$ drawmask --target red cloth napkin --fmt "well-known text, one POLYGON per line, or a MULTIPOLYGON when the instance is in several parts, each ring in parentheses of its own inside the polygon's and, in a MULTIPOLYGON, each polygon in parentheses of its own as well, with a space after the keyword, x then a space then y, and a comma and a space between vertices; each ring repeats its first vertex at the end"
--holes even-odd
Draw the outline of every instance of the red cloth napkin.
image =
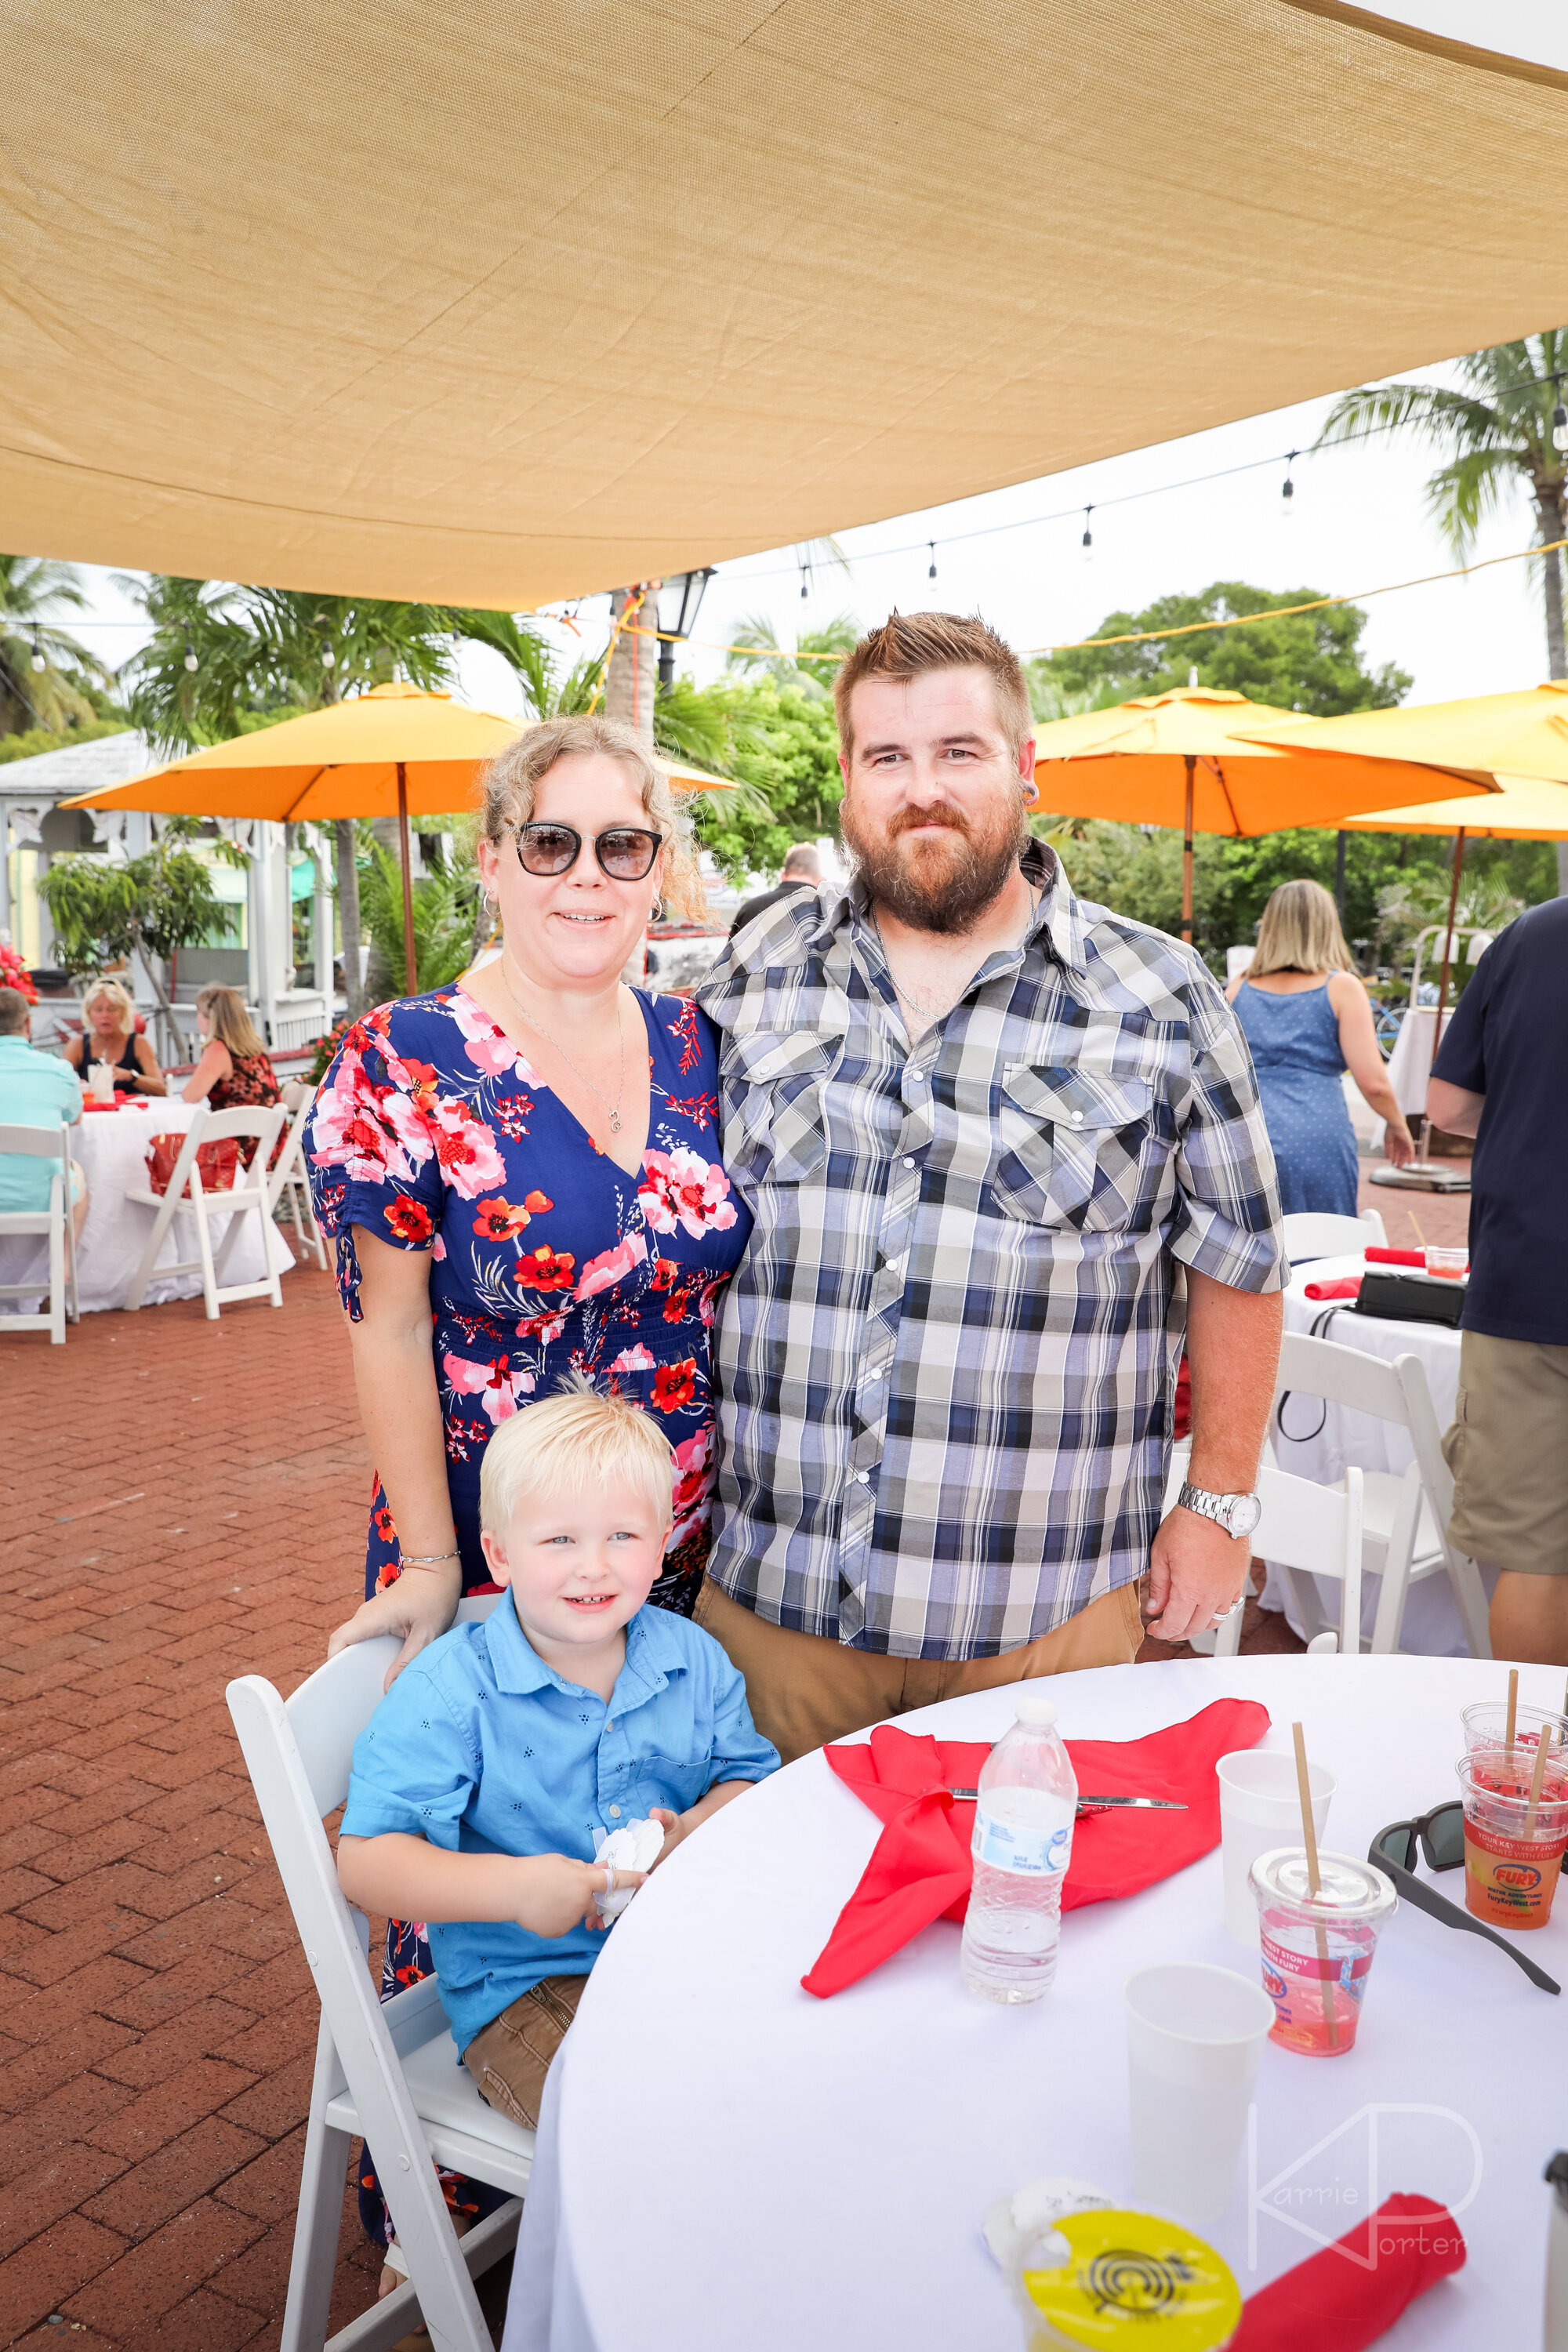
POLYGON ((1373 1264, 1406 1265, 1424 1269, 1426 1262, 1425 1250, 1405 1250, 1372 1245, 1363 1250, 1365 1263, 1373 1264))
MULTIPOLYGON (((951 1798, 951 1786, 975 1786, 990 1750, 984 1742, 942 1742, 881 1725, 865 1744, 829 1746, 823 1751, 830 1767, 887 1825, 864 1874, 803 1985, 823 1999, 860 1979, 939 1916, 963 1922, 970 1892, 974 1804, 951 1798)), ((1173 1799, 1188 1810, 1168 1814, 1120 1810, 1079 1818, 1062 1898, 1063 1909, 1133 1894, 1197 1860, 1220 1843, 1219 1790, 1214 1769, 1220 1756, 1256 1745, 1270 1724, 1267 1709, 1256 1702, 1222 1698, 1189 1720, 1132 1742, 1067 1741, 1079 1788, 1099 1794, 1140 1794, 1173 1799)))
POLYGON ((1356 2228, 1247 2300, 1230 2352, 1363 2352, 1390 2329, 1414 2299, 1441 2278, 1463 2267, 1468 2252, 1457 2223, 1443 2205, 1418 2195, 1394 2195, 1356 2228), (1375 2263, 1369 2268, 1368 2231, 1376 2231, 1375 2263))
POLYGON ((1362 1276, 1346 1276, 1327 1281, 1307 1284, 1303 1296, 1311 1301, 1358 1298, 1362 1281, 1362 1276))

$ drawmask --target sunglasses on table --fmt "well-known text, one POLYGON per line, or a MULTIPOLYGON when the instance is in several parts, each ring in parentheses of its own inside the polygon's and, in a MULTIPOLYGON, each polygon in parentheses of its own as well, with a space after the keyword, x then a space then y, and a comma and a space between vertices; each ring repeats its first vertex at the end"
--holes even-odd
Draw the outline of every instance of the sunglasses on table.
POLYGON ((1393 1880, 1401 1897, 1447 1926, 1481 1937, 1505 1951, 1537 1987, 1554 1995, 1562 1988, 1513 1944, 1414 1875, 1417 1850, 1431 1870, 1438 1872, 1461 1866, 1464 1860, 1464 1827, 1462 1801, 1451 1799, 1420 1818, 1389 1824, 1371 1842, 1368 1862, 1393 1880))
MULTIPOLYGON (((538 877, 558 877, 571 871, 582 852, 584 837, 576 828, 559 823, 534 820, 516 827, 516 852, 523 870, 538 877)), ((638 881, 647 877, 662 845, 663 835, 649 829, 616 825, 594 835, 592 845, 600 867, 612 880, 638 881)))

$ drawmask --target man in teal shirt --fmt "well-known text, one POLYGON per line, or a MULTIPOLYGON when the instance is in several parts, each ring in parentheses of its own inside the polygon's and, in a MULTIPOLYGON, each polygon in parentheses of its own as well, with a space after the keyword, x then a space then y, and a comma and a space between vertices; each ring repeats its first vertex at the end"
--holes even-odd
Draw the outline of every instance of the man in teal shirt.
MULTIPOLYGON (((79 1123, 82 1115, 82 1089, 75 1072, 63 1059, 34 1049, 29 1041, 29 1002, 18 990, 0 988, 0 1125, 36 1127, 58 1132, 59 1122, 79 1123)), ((51 1160, 0 1151, 0 1213, 47 1212, 55 1164, 51 1160)), ((79 1241, 88 1206, 86 1181, 79 1164, 73 1158, 69 1168, 74 1230, 79 1241)))

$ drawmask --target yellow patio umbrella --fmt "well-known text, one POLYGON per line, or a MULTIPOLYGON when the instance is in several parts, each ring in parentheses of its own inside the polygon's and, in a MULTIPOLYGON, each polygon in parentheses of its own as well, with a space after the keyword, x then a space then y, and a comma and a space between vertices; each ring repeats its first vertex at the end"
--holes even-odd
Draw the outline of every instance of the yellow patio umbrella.
MULTIPOLYGON (((1066 814, 1184 828, 1183 937, 1192 938, 1194 832, 1236 836, 1261 835, 1289 826, 1340 826, 1350 811, 1428 799, 1436 782, 1431 763, 1415 764, 1396 752, 1376 757, 1349 749, 1333 757, 1257 740, 1257 730, 1291 721, 1294 715, 1228 692, 1191 687, 1044 724, 1036 730, 1035 789, 1038 805, 1066 814)), ((1445 760, 1447 786, 1461 796, 1481 796, 1494 789, 1489 777, 1445 760)))
POLYGON ((1568 774, 1561 783, 1536 777, 1498 776, 1499 790, 1479 805, 1473 798, 1464 797, 1366 813, 1345 821, 1347 829, 1454 835, 1455 843, 1447 921, 1445 931, 1436 1032, 1439 1044, 1447 997, 1458 894, 1467 838, 1568 840, 1568 774))
MULTIPOLYGON (((416 985, 408 818, 448 813, 469 801, 482 768, 519 735, 526 721, 463 705, 450 696, 396 682, 191 754, 127 782, 62 803, 68 806, 289 822, 397 815, 400 830, 406 984, 411 994, 416 985)), ((726 782, 679 762, 665 763, 678 790, 727 789, 726 782)))
POLYGON ((1531 688, 1408 708, 1400 707, 1308 721, 1289 716, 1267 730, 1267 741, 1322 758, 1359 754, 1369 757, 1429 762, 1456 772, 1568 782, 1568 681, 1550 681, 1531 688))

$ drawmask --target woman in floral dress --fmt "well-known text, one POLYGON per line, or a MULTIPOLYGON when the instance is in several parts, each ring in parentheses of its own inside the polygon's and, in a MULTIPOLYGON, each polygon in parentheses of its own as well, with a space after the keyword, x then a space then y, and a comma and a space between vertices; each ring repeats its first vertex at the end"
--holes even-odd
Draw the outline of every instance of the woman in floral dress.
MULTIPOLYGON (((317 1217, 335 1240, 362 1412, 378 1465, 371 1503, 364 1603, 331 1647, 392 1631, 404 1640, 393 1674, 452 1622, 459 1594, 493 1591, 479 1542, 479 1463, 493 1428, 575 1372, 654 1413, 676 1453, 677 1504, 656 1603, 689 1613, 708 1552, 715 1430, 709 1349, 716 1300, 745 1247, 751 1223, 717 1160, 718 1064, 712 1030, 692 1003, 623 988, 619 976, 661 896, 677 904, 692 886, 668 785, 637 737, 607 721, 581 718, 531 727, 489 770, 479 867, 504 925, 502 959, 458 982, 379 1008, 350 1031, 319 1090, 305 1133, 317 1217)), ((431 1970, 421 1924, 391 1923, 384 1989, 388 1994, 431 1970)), ((369 2230, 386 2243, 389 2221, 368 2165, 360 2204, 369 2230)), ((453 2178, 447 2196, 458 2211, 483 2210, 485 2194, 453 2178)))

